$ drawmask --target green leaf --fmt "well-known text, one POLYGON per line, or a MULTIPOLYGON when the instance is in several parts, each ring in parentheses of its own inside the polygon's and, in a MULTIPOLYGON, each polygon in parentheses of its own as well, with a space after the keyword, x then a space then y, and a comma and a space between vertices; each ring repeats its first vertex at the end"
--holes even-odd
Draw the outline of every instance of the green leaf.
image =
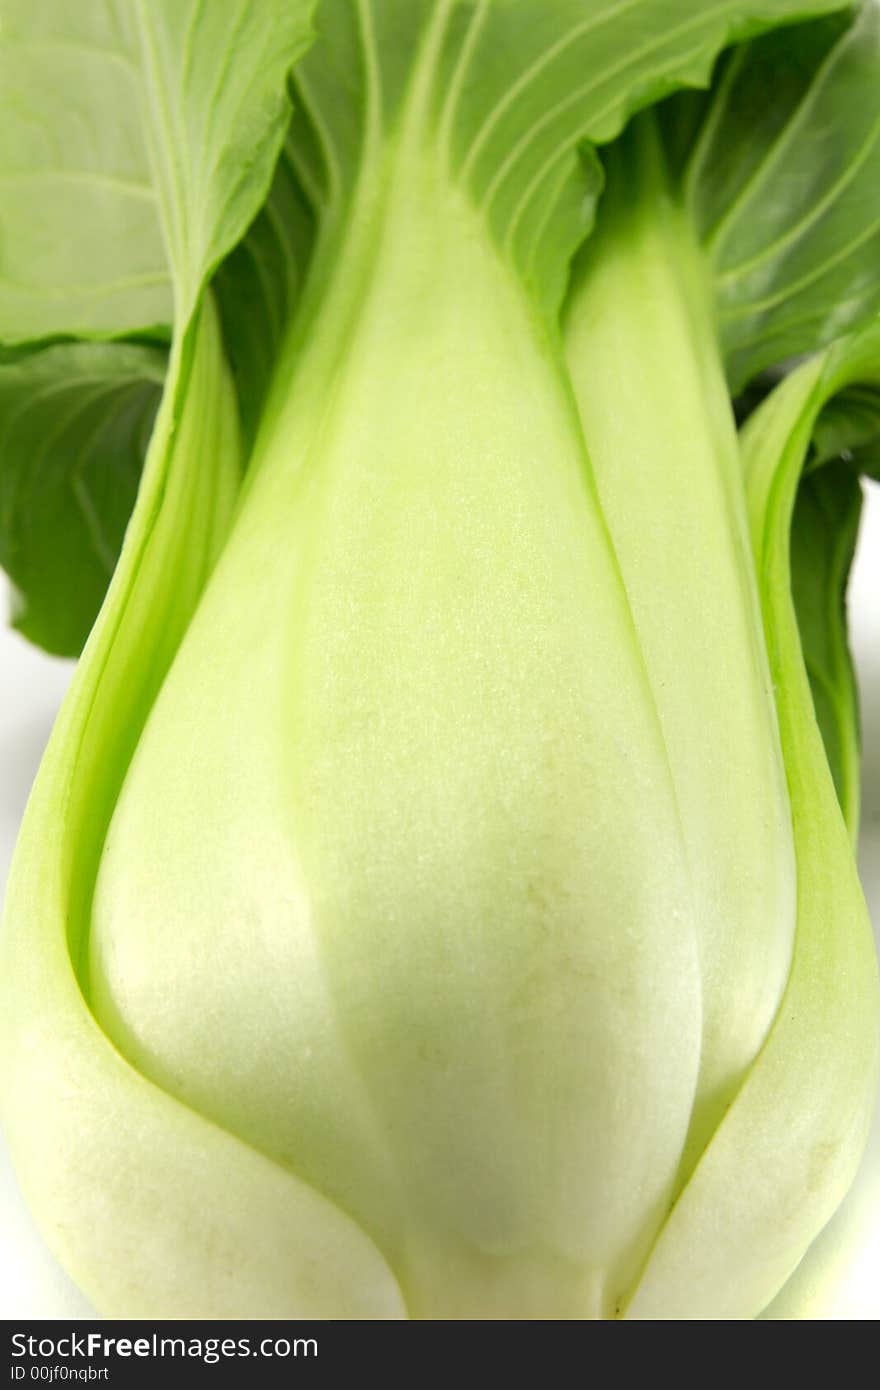
MULTIPOLYGON (((816 713, 841 805, 853 839, 857 838, 859 818, 859 723, 858 692, 847 643, 846 620, 846 590, 857 536, 861 505, 860 475, 880 478, 880 388, 865 381, 839 388, 825 401, 813 423, 811 445, 805 461, 793 518, 791 563, 794 599, 816 713)), ((860 359, 859 371, 870 372, 872 366, 860 359)), ((845 356, 849 349, 845 340, 837 350, 845 356)))
POLYGON ((865 385, 857 385, 841 392, 826 404, 815 424, 811 454, 806 466, 810 470, 838 458, 847 464, 853 472, 880 479, 880 391, 865 385))
POLYGON ((861 489, 856 474, 844 464, 832 464, 806 476, 799 487, 792 520, 791 541, 792 593, 814 707, 839 801, 853 842, 857 841, 859 814, 859 763, 860 759, 858 695, 847 639, 846 612, 846 589, 854 555, 861 510, 861 489))
POLYGON ((188 316, 204 279, 242 235, 264 199, 290 115, 284 78, 309 40, 309 4, 270 0, 256 8, 243 0, 177 0, 110 0, 73 6, 54 0, 35 6, 23 0, 2 0, 0 43, 0 340, 18 341, 58 335, 120 336, 188 316))
POLYGON ((816 714, 843 811, 854 842, 858 835, 860 800, 860 723, 857 684, 846 636, 846 590, 857 538, 861 504, 860 476, 880 478, 880 389, 861 382, 838 391, 821 408, 813 426, 811 443, 795 508, 791 554, 793 593, 816 714))
MULTIPOLYGON (((119 0, 73 7, 51 0, 40 6, 2 0, 0 35, 0 239, 0 341, 17 342, 61 335, 106 337, 149 332, 173 319, 181 342, 204 282, 256 217, 265 198, 289 118, 286 75, 309 38, 310 4, 275 0, 256 11, 242 0, 165 3, 119 0)), ((102 598, 132 502, 149 432, 137 428, 129 394, 121 388, 89 392, 89 374, 123 382, 132 373, 132 346, 93 348, 58 345, 31 359, 13 354, 3 373, 3 408, 10 416, 2 441, 0 558, 19 590, 19 626, 33 639, 55 651, 78 652, 102 598), (51 393, 52 409, 73 413, 57 439, 41 416, 44 448, 35 451, 26 433, 35 425, 24 398, 69 368, 72 380, 51 393)), ((218 293, 229 340, 234 342, 242 423, 251 438, 274 351, 305 260, 296 189, 279 173, 267 205, 223 275, 218 293), (242 354, 259 340, 265 351, 242 354), (272 291, 263 287, 270 267, 272 291)), ((143 396, 156 411, 155 379, 143 396)))
POLYGON ((19 595, 14 625, 34 642, 57 654, 78 655, 92 626, 116 564, 125 528, 136 496, 143 461, 159 401, 166 363, 164 354, 148 347, 89 344, 59 344, 0 366, 0 559, 19 595))
POLYGON ((314 0, 264 0, 258 7, 246 0, 173 0, 130 0, 137 40, 142 104, 166 247, 174 278, 176 314, 184 319, 192 309, 204 280, 239 240, 266 197, 291 114, 285 83, 292 65, 311 41, 310 17, 314 0))
MULTIPOLYGON (((739 404, 751 410, 793 358, 828 343, 854 324, 870 323, 880 303, 880 5, 871 0, 860 10, 761 37, 729 54, 710 95, 676 97, 663 114, 665 145, 683 192, 687 213, 707 256, 715 296, 717 332, 732 390, 752 383, 739 404)), ((815 703, 847 821, 855 834, 858 800, 856 695, 845 647, 844 590, 857 519, 855 484, 841 472, 804 487, 796 518, 791 563, 815 703), (831 602, 821 600, 820 580, 834 584, 831 602), (832 515, 842 529, 834 534, 832 515)), ((815 425, 815 446, 804 468, 811 470, 831 458, 846 457, 855 471, 876 470, 880 426, 876 392, 854 388, 827 404, 815 425)))
POLYGON ((791 399, 789 433, 799 441, 801 478, 793 513, 790 560, 793 597, 816 714, 843 813, 853 841, 857 838, 859 814, 859 723, 857 690, 847 643, 845 595, 859 524, 861 493, 858 477, 876 468, 880 426, 877 403, 880 398, 880 327, 876 322, 860 333, 846 336, 808 366, 793 374, 795 384, 785 389, 780 384, 755 411, 743 429, 748 440, 774 423, 774 412, 791 399), (811 369, 819 372, 817 384, 811 388, 811 369), (802 382, 802 399, 792 395, 802 382))
POLYGON ((311 253, 315 221, 294 175, 287 150, 280 157, 268 198, 241 242, 221 264, 213 283, 221 319, 226 353, 235 379, 247 455, 256 434, 269 385, 275 370, 278 356, 299 296, 311 253))
POLYGON ((12 342, 64 334, 114 336, 171 322, 172 290, 142 111, 140 64, 130 5, 121 0, 68 4, 61 0, 2 0, 0 7, 0 340, 12 342))
MULTIPOLYGON (((62 655, 79 655, 105 594, 134 502, 167 363, 165 352, 126 344, 73 343, 8 350, 0 359, 0 560, 16 589, 15 626, 33 642, 62 655)), ((294 305, 308 260, 311 221, 286 159, 281 158, 268 199, 242 241, 223 262, 214 282, 226 352, 235 381, 246 457, 255 434, 280 343, 294 305)))
POLYGON ((551 0, 542 4, 509 0, 324 0, 318 14, 319 42, 295 71, 300 116, 294 118, 291 150, 302 181, 316 203, 332 213, 347 203, 358 187, 375 190, 386 150, 394 145, 432 160, 439 173, 468 196, 500 249, 547 310, 555 313, 564 290, 571 256, 590 228, 602 173, 590 145, 614 139, 632 113, 681 86, 707 83, 717 54, 729 42, 769 26, 836 8, 819 0, 788 0, 751 4, 736 0, 712 0, 695 8, 691 0, 613 0, 586 7, 582 0, 551 0))
MULTIPOLYGON (((734 391, 768 365, 815 349, 872 318, 880 303, 880 3, 870 0, 853 15, 762 37, 732 54, 705 110, 684 177, 685 198, 714 270, 718 323, 729 377, 734 391)), ((682 122, 692 130, 693 107, 682 107, 682 122)), ((675 143, 676 104, 668 114, 675 143)))

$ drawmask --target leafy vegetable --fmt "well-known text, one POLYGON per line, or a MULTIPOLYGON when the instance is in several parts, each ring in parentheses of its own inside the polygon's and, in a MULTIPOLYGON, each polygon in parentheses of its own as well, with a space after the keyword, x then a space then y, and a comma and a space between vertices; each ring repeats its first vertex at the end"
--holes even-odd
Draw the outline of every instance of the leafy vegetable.
POLYGON ((153 427, 166 365, 164 353, 152 347, 60 342, 0 366, 0 453, 5 461, 0 477, 0 511, 7 520, 0 534, 0 559, 23 597, 15 623, 25 635, 52 652, 76 654, 99 609, 115 565, 139 483, 143 456, 153 427))
MULTIPOLYGON (((11 497, 0 534, 34 637, 73 650, 91 621, 100 581, 59 613, 64 573, 88 554, 113 563, 127 483, 110 458, 136 459, 169 339, 163 390, 123 548, 31 800, 14 866, 3 933, 0 1113, 28 1196, 50 1240, 99 1308, 128 1315, 471 1318, 756 1316, 770 1301, 843 1195, 859 1157, 876 1082, 878 1001, 866 914, 804 667, 787 570, 791 506, 818 413, 800 426, 801 381, 864 386, 864 372, 837 372, 834 346, 783 381, 747 425, 745 481, 730 395, 761 370, 869 321, 878 308, 878 6, 773 35, 761 31, 835 8, 819 1, 329 0, 312 4, 118 0, 80 10, 2 0, 14 121, 0 140, 0 175, 17 189, 2 229, 3 466, 11 497), (58 554, 59 490, 86 476, 91 510, 58 554), (84 196, 74 281, 68 244, 45 233, 73 184, 84 196), (753 92, 769 66, 785 75, 756 124, 753 92), (742 40, 707 97, 676 88, 707 85, 721 48, 742 40), (48 394, 38 460, 29 423, 48 394)), ((853 535, 851 508, 828 522, 830 603, 800 609, 844 696, 823 721, 845 804, 851 805, 853 690, 842 666, 839 600, 853 535)))

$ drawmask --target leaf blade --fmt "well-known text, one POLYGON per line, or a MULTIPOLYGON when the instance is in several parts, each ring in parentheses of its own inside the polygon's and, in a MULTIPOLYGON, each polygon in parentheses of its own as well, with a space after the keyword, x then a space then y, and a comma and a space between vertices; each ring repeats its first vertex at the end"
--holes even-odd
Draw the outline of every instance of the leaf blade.
POLYGON ((55 654, 78 655, 94 621, 115 564, 139 482, 143 457, 157 408, 165 369, 165 354, 147 347, 89 343, 53 345, 13 363, 0 365, 0 562, 14 583, 20 601, 14 623, 24 635, 55 654))

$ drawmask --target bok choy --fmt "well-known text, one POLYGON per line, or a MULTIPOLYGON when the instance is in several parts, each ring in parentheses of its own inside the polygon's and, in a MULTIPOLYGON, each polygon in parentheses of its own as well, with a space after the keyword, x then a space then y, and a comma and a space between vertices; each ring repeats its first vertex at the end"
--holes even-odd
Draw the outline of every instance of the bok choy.
POLYGON ((880 354, 880 4, 846 8, 827 0, 131 0, 0 0, 0 559, 18 588, 21 630, 54 651, 84 651, 31 798, 11 876, 0 948, 0 1117, 28 1199, 51 1245, 101 1311, 124 1316, 525 1319, 755 1317, 769 1304, 845 1194, 863 1147, 878 1077, 878 972, 855 860, 857 714, 840 606, 858 503, 857 461, 871 455, 880 354), (838 701, 815 696, 827 651, 843 652, 838 701), (810 543, 809 497, 822 477, 835 501, 810 543), (810 606, 810 579, 832 598, 810 606))

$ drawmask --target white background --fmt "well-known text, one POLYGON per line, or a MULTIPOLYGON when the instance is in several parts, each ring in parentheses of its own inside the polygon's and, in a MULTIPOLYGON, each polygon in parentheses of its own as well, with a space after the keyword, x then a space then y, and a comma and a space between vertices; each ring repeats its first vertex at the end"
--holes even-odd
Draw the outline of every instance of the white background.
MULTIPOLYGON (((768 1314, 774 1318, 880 1319, 880 1110, 879 1106, 868 1153, 852 1193, 768 1314)), ((25 801, 57 709, 69 679, 71 664, 47 658, 10 632, 0 629, 0 891, 3 885, 25 801)), ((862 829, 859 854, 862 877, 877 935, 880 940, 880 489, 873 488, 869 498, 850 595, 851 636, 861 687, 864 756, 862 829)), ((0 1140, 0 1318, 88 1318, 94 1312, 49 1255, 22 1202, 6 1152, 0 1140)))

